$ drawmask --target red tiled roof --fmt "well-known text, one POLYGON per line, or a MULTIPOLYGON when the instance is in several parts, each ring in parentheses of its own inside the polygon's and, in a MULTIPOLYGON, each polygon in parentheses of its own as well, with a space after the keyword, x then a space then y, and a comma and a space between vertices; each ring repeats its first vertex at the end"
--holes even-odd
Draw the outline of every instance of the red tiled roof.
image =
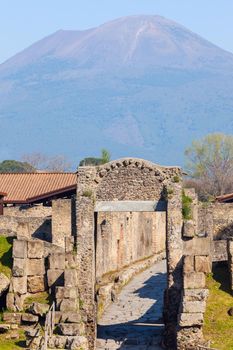
POLYGON ((6 197, 4 199, 4 203, 26 203, 35 201, 39 199, 43 199, 49 196, 64 193, 68 191, 75 190, 77 181, 76 178, 76 174, 72 173, 0 173, 0 186, 1 190, 7 193, 6 197))
POLYGON ((3 192, 0 192, 0 197, 5 197, 7 194, 3 192))

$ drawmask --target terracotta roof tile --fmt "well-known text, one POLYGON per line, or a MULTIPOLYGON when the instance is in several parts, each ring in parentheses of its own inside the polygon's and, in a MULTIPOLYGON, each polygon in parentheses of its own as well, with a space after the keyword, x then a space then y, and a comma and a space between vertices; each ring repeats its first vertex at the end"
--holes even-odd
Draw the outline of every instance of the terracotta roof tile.
POLYGON ((76 174, 72 173, 0 173, 0 187, 3 192, 7 193, 6 197, 4 198, 4 202, 9 203, 26 203, 30 199, 40 197, 42 197, 47 194, 58 193, 74 188, 75 190, 77 181, 76 178, 76 174))

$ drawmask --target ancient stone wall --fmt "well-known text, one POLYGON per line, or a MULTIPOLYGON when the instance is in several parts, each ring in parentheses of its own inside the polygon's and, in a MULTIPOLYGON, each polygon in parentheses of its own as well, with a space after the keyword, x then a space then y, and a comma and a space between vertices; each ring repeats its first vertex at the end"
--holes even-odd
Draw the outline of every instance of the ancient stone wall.
POLYGON ((227 239, 233 237, 233 203, 213 203, 211 204, 199 203, 198 210, 198 232, 200 236, 209 237, 210 241, 212 260, 214 262, 227 261, 228 257, 227 252, 227 239))
POLYGON ((202 329, 206 307, 206 303, 208 295, 208 289, 206 289, 206 274, 211 272, 211 260, 209 255, 186 255, 183 259, 183 290, 180 307, 178 318, 178 326, 179 328, 177 338, 177 350, 186 350, 197 349, 199 345, 205 345, 205 342, 203 338, 202 329))
POLYGON ((9 206, 4 207, 4 215, 8 216, 25 217, 38 217, 42 218, 43 217, 47 217, 52 215, 52 207, 46 206, 41 205, 43 204, 40 204, 31 206, 27 205, 21 205, 13 206, 7 205, 9 206))
POLYGON ((46 282, 45 259, 45 255, 44 242, 39 240, 31 241, 21 240, 15 239, 13 243, 13 265, 11 282, 9 292, 7 296, 7 306, 8 310, 17 311, 22 311, 24 306, 24 301, 28 293, 33 293, 31 294, 42 292, 46 290, 46 282))
POLYGON ((97 219, 96 259, 96 277, 99 278, 103 275, 111 271, 119 270, 126 266, 131 264, 137 261, 151 256, 160 252, 165 251, 166 233, 166 212, 117 212, 99 212, 97 219))
POLYGON ((214 240, 223 240, 233 236, 233 203, 215 203, 207 205, 200 203, 199 206, 198 218, 199 222, 199 232, 205 232, 208 225, 212 225, 212 234, 214 240))
POLYGON ((20 216, 18 217, 13 215, 13 216, 4 215, 0 217, 0 234, 7 236, 14 236, 23 237, 26 239, 30 239, 31 237, 38 238, 48 241, 52 240, 51 239, 51 217, 34 217, 20 216))
POLYGON ((167 300, 167 314, 169 322, 169 334, 173 334, 169 338, 169 343, 173 342, 173 347, 176 340, 175 330, 177 322, 176 317, 179 307, 182 284, 182 240, 181 236, 182 226, 182 203, 181 199, 182 187, 181 172, 179 168, 169 168, 161 167, 147 161, 135 159, 123 159, 98 167, 80 167, 78 171, 77 202, 77 244, 78 274, 80 297, 84 302, 83 312, 87 318, 86 329, 89 340, 89 346, 90 350, 95 349, 96 328, 95 280, 96 282, 95 265, 95 245, 96 225, 98 218, 98 213, 94 214, 97 201, 154 201, 167 200, 167 239, 168 261, 168 288, 166 300, 167 300))
POLYGON ((75 227, 75 220, 74 216, 75 210, 75 200, 71 199, 59 199, 52 202, 52 243, 58 246, 65 248, 66 243, 66 239, 72 237, 75 227))

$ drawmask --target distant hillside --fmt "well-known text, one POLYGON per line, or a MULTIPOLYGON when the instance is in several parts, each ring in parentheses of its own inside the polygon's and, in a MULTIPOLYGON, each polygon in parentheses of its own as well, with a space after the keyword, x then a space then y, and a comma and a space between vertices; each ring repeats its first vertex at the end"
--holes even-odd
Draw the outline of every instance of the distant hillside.
POLYGON ((109 149, 113 157, 132 156, 147 158, 153 161, 165 164, 183 163, 183 151, 191 140, 213 131, 233 133, 233 55, 221 49, 176 23, 158 16, 133 16, 115 20, 96 28, 84 31, 59 31, 43 39, 0 65, 0 104, 1 138, 0 159, 17 157, 24 153, 36 151, 52 154, 64 153, 77 164, 82 157, 98 155, 102 147, 109 149))

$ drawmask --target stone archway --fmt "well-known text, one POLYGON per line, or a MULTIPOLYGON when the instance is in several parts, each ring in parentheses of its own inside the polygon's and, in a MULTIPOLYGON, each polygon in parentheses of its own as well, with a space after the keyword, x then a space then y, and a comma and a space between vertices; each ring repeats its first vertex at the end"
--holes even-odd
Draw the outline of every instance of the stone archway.
POLYGON ((80 294, 80 298, 83 306, 82 311, 85 319, 86 317, 86 329, 89 341, 89 346, 90 350, 95 349, 96 331, 95 275, 95 244, 94 235, 95 225, 94 212, 100 203, 116 202, 121 203, 127 202, 136 203, 142 201, 149 203, 161 203, 163 200, 167 202, 167 265, 168 278, 165 305, 165 320, 168 334, 167 338, 170 343, 174 345, 176 337, 177 315, 180 302, 180 298, 182 287, 182 209, 181 197, 182 189, 181 169, 177 167, 163 167, 141 159, 125 158, 97 167, 79 167, 78 172, 77 211, 77 227, 78 273, 80 294))

